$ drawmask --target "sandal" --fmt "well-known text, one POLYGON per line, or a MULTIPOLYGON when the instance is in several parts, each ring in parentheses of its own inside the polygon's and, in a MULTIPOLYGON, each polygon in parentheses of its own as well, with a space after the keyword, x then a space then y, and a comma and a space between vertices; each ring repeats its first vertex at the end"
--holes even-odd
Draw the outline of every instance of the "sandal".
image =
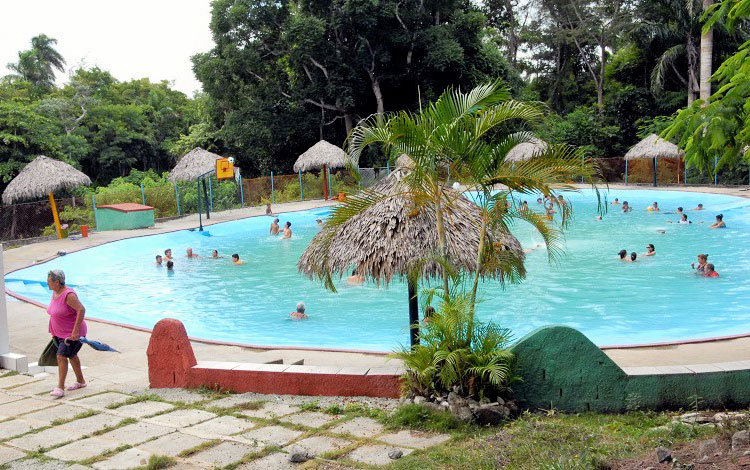
POLYGON ((72 391, 84 388, 87 386, 87 383, 84 383, 76 382, 71 385, 67 387, 66 388, 67 391, 72 391))
POLYGON ((64 391, 60 388, 54 388, 50 393, 49 395, 56 398, 60 398, 64 396, 64 391))

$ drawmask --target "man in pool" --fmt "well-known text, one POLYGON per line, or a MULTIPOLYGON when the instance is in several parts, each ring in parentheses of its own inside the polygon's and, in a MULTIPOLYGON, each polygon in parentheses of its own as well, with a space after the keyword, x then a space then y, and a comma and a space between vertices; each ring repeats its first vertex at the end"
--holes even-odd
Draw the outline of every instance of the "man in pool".
POLYGON ((705 270, 703 274, 704 277, 713 277, 711 278, 719 277, 719 275, 715 270, 715 268, 713 264, 709 263, 707 264, 706 265, 705 270))
POLYGON ((347 283, 351 285, 361 285, 363 284, 365 280, 364 276, 359 275, 357 274, 355 269, 355 271, 353 271, 351 276, 347 278, 347 283))
POLYGON ((278 234, 280 230, 278 223, 279 223, 279 218, 275 218, 272 223, 270 227, 269 234, 272 235, 278 235, 278 234))
POLYGON ((170 261, 167 262, 166 265, 168 271, 173 271, 174 266, 174 262, 170 260, 170 261))
POLYGON ((723 220, 723 214, 719 214, 715 216, 716 222, 709 227, 711 229, 723 228, 726 228, 726 225, 723 220))
POLYGON ((699 204, 694 208, 690 210, 704 210, 703 204, 699 203, 699 204))
POLYGON ((678 214, 683 214, 683 209, 682 207, 678 207, 675 213, 678 214))
POLYGON ((308 317, 305 313, 306 308, 304 303, 300 301, 297 305, 296 307, 296 311, 293 312, 289 315, 291 318, 296 320, 307 319, 308 317))
POLYGON ((630 262, 636 262, 637 257, 637 253, 636 252, 632 252, 630 256, 630 262))
POLYGON ((617 198, 616 197, 612 203, 611 201, 611 205, 620 205, 619 199, 617 198))
POLYGON ((189 258, 197 258, 200 256, 198 255, 193 253, 193 252, 192 248, 188 247, 186 257, 189 258))
POLYGON ((661 210, 660 209, 657 201, 654 201, 652 205, 647 208, 648 212, 649 211, 657 212, 661 210))
POLYGON ((291 226, 291 222, 287 221, 283 230, 283 235, 282 239, 287 239, 291 238, 292 234, 291 226))
POLYGON ((629 260, 627 257, 627 252, 625 249, 623 249, 618 252, 619 260, 625 262, 629 262, 629 260))
POLYGON ((164 260, 169 261, 173 260, 172 255, 172 250, 170 249, 165 249, 164 254, 164 260))
POLYGON ((541 198, 537 198, 537 204, 543 204, 543 199, 541 198))
POLYGON ((232 255, 232 261, 234 265, 241 265, 246 264, 242 261, 240 261, 239 257, 240 256, 236 253, 232 255))
POLYGON ((218 251, 214 249, 212 252, 211 258, 213 259, 217 259, 222 258, 222 257, 218 255, 218 251))
POLYGON ((648 244, 647 247, 647 252, 642 255, 643 256, 653 256, 656 254, 654 245, 652 244, 648 244))
POLYGON ((156 266, 162 266, 162 256, 160 255, 156 255, 156 263, 155 261, 156 266))
POLYGON ((629 212, 633 209, 632 208, 629 204, 628 201, 624 200, 622 204, 622 211, 625 212, 629 212))

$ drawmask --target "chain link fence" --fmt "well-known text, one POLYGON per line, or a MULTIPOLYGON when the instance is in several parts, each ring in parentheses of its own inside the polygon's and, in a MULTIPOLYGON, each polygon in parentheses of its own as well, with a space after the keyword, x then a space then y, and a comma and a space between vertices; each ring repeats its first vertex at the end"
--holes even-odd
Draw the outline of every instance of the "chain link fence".
MULTIPOLYGON (((656 162, 657 185, 720 185, 725 186, 750 185, 750 165, 746 162, 742 162, 733 168, 722 168, 713 175, 690 168, 686 168, 683 160, 675 158, 658 158, 656 162)), ((641 184, 653 184, 654 168, 653 159, 635 159, 627 161, 622 157, 598 158, 599 164, 606 181, 612 183, 641 184)))

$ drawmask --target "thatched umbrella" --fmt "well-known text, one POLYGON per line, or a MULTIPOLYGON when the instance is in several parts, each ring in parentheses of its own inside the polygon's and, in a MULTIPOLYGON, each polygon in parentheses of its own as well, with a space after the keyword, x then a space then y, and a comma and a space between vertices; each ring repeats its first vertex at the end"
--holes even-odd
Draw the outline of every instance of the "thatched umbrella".
POLYGON ((634 146, 625 154, 626 170, 625 169, 626 185, 627 181, 628 161, 635 159, 652 159, 653 163, 653 186, 657 186, 657 158, 683 158, 685 153, 674 144, 661 138, 655 134, 651 134, 634 146))
POLYGON ((221 156, 201 148, 197 147, 187 153, 180 158, 176 165, 170 173, 169 178, 172 182, 183 181, 192 181, 216 169, 216 160, 222 158, 221 156))
POLYGON ((322 169, 323 179, 324 198, 328 200, 328 190, 327 169, 341 168, 346 167, 349 159, 346 153, 340 148, 324 140, 321 140, 298 157, 293 167, 294 171, 301 172, 316 169, 322 169))
MULTIPOLYGON (((309 277, 319 276, 325 271, 341 275, 351 272, 352 266, 359 275, 387 285, 395 277, 404 278, 420 263, 438 252, 438 236, 436 228, 436 212, 433 206, 425 205, 416 210, 403 179, 409 170, 397 167, 393 172, 370 189, 382 197, 376 202, 341 225, 324 229, 315 236, 298 262, 298 270, 309 277)), ((475 272, 481 222, 480 209, 476 204, 450 188, 443 188, 445 197, 454 200, 453 204, 445 208, 444 219, 447 247, 447 257, 451 264, 463 271, 475 272)), ((496 231, 489 233, 487 242, 511 251, 520 258, 525 257, 521 245, 513 235, 496 231)), ((418 323, 418 309, 416 295, 416 285, 409 282, 409 314, 410 326, 418 323)), ((443 276, 443 266, 436 262, 427 262, 421 266, 420 278, 433 278, 443 276)), ((486 272, 484 277, 495 278, 503 274, 498 270, 486 272)), ((412 344, 417 341, 418 329, 412 326, 411 334, 412 344)))
POLYGON ((506 155, 506 161, 516 162, 528 160, 543 153, 548 149, 549 145, 548 143, 533 136, 528 142, 523 142, 514 146, 506 155))
POLYGON ((397 158, 396 163, 396 168, 399 169, 399 168, 406 169, 410 169, 414 168, 415 163, 414 162, 409 156, 405 154, 402 154, 397 158))
POLYGON ((67 163, 40 155, 27 165, 23 169, 8 185, 2 195, 2 199, 5 204, 11 204, 18 201, 37 199, 48 195, 58 236, 63 239, 59 218, 53 193, 62 189, 69 190, 81 185, 91 185, 90 178, 67 163))

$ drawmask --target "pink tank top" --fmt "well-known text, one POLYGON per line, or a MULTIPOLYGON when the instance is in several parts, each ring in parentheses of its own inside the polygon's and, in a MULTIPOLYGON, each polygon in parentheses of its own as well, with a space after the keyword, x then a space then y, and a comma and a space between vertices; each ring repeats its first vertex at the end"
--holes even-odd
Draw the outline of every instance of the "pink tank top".
MULTIPOLYGON (((66 338, 71 336, 77 315, 76 311, 66 303, 66 299, 69 294, 75 292, 72 288, 66 287, 64 291, 55 299, 54 293, 46 311, 50 315, 49 330, 51 334, 60 338, 66 338)), ((79 331, 79 336, 86 336, 87 330, 85 319, 81 325, 79 331)))

